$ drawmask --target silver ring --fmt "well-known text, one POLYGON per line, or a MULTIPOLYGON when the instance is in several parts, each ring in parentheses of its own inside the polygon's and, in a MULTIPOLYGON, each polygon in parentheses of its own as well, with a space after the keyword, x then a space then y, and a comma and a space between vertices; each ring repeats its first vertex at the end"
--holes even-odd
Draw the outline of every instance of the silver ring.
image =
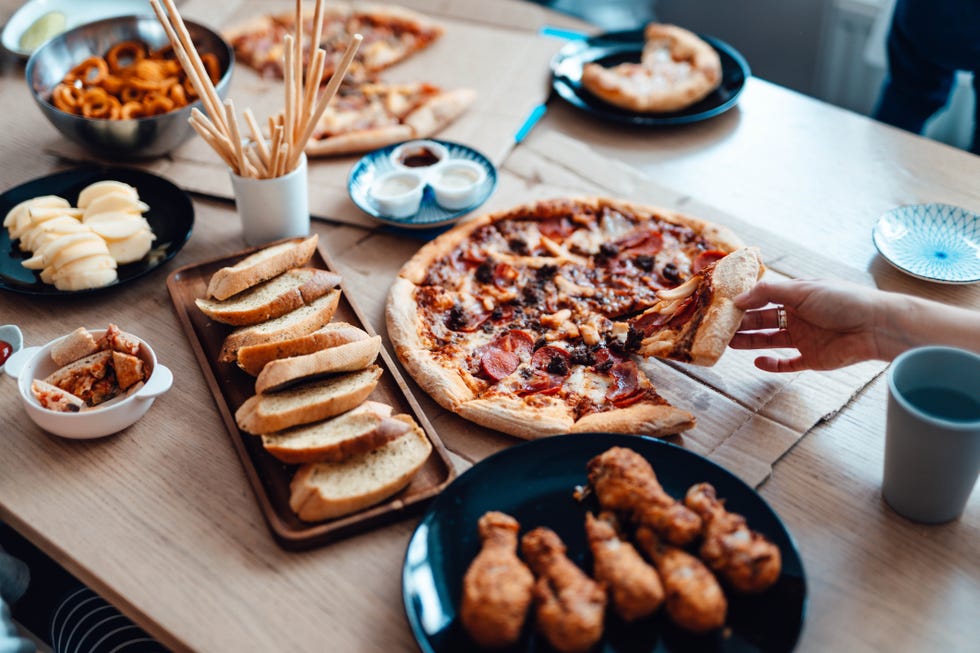
POLYGON ((777 325, 780 330, 784 330, 787 329, 787 314, 785 309, 782 305, 777 308, 777 325))

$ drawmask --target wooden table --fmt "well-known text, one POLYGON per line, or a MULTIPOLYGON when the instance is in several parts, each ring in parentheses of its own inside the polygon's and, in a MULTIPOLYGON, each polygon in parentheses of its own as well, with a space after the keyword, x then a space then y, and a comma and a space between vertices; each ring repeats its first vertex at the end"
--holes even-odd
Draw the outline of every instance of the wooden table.
MULTIPOLYGON (((0 517, 168 645, 178 650, 239 651, 310 650, 393 652, 416 650, 402 611, 400 588, 401 557, 417 519, 412 518, 305 553, 285 553, 270 537, 172 306, 163 281, 170 269, 243 248, 233 204, 197 198, 194 235, 175 262, 137 282, 107 293, 76 299, 41 300, 0 293, 0 323, 18 323, 30 344, 41 344, 82 324, 96 328, 110 320, 134 330, 153 344, 178 381, 142 421, 119 436, 87 442, 60 440, 37 429, 19 406, 12 380, 0 378, 3 451, 0 461, 0 517)), ((637 167, 658 183, 796 241, 871 283, 976 308, 980 303, 979 289, 942 286, 916 281, 897 272, 875 255, 869 228, 882 210, 904 202, 942 200, 980 210, 980 158, 879 125, 759 80, 751 80, 738 108, 712 121, 673 130, 640 132, 594 122, 555 100, 528 143, 555 132, 575 137, 606 155, 637 167)), ((933 528, 915 525, 890 512, 879 496, 886 387, 879 377, 837 415, 817 427, 781 460, 761 491, 796 537, 808 573, 810 603, 800 651, 966 651, 980 641, 980 501, 975 494, 961 520, 933 528)), ((316 221, 313 228, 342 269, 351 290, 376 327, 382 327, 383 301, 395 270, 419 244, 380 232, 316 221)), ((32 104, 23 80, 23 67, 7 57, 0 80, 0 190, 63 167, 37 151, 36 135, 53 129, 32 104)), ((501 436, 475 443, 455 437, 461 426, 421 393, 418 397, 461 468, 515 440, 501 436)), ((10 15, 17 2, 0 3, 0 16, 10 15)))

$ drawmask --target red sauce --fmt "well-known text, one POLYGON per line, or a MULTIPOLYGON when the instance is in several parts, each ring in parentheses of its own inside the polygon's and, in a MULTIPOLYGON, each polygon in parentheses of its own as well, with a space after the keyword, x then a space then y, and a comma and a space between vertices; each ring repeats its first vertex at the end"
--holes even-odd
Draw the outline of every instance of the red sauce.
POLYGON ((0 365, 4 364, 9 357, 12 353, 13 348, 10 344, 5 341, 0 341, 0 365))
POLYGON ((433 165, 439 162, 440 158, 428 148, 423 147, 406 153, 400 157, 401 163, 407 167, 413 168, 416 167, 425 167, 433 165))

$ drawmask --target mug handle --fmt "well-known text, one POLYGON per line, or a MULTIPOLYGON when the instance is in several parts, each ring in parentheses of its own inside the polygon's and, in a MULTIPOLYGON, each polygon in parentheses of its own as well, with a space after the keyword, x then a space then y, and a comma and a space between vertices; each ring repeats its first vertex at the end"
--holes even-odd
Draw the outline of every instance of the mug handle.
POLYGON ((42 347, 39 346, 24 348, 10 356, 4 364, 4 371, 13 378, 17 379, 25 366, 42 347))

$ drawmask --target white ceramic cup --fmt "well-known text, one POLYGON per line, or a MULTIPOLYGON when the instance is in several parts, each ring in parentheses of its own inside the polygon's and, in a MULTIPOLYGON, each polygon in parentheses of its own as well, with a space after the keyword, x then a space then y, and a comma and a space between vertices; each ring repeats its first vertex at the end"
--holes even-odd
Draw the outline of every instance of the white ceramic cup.
POLYGON ((237 208, 242 224, 243 237, 248 245, 257 245, 281 239, 308 235, 310 227, 307 162, 306 155, 302 154, 295 170, 283 176, 265 179, 243 177, 230 173, 237 208))
POLYGON ((980 471, 980 355, 951 347, 930 346, 907 351, 895 359, 888 373, 889 392, 882 492, 884 499, 895 511, 913 521, 924 523, 940 523, 952 520, 962 514, 980 471))

